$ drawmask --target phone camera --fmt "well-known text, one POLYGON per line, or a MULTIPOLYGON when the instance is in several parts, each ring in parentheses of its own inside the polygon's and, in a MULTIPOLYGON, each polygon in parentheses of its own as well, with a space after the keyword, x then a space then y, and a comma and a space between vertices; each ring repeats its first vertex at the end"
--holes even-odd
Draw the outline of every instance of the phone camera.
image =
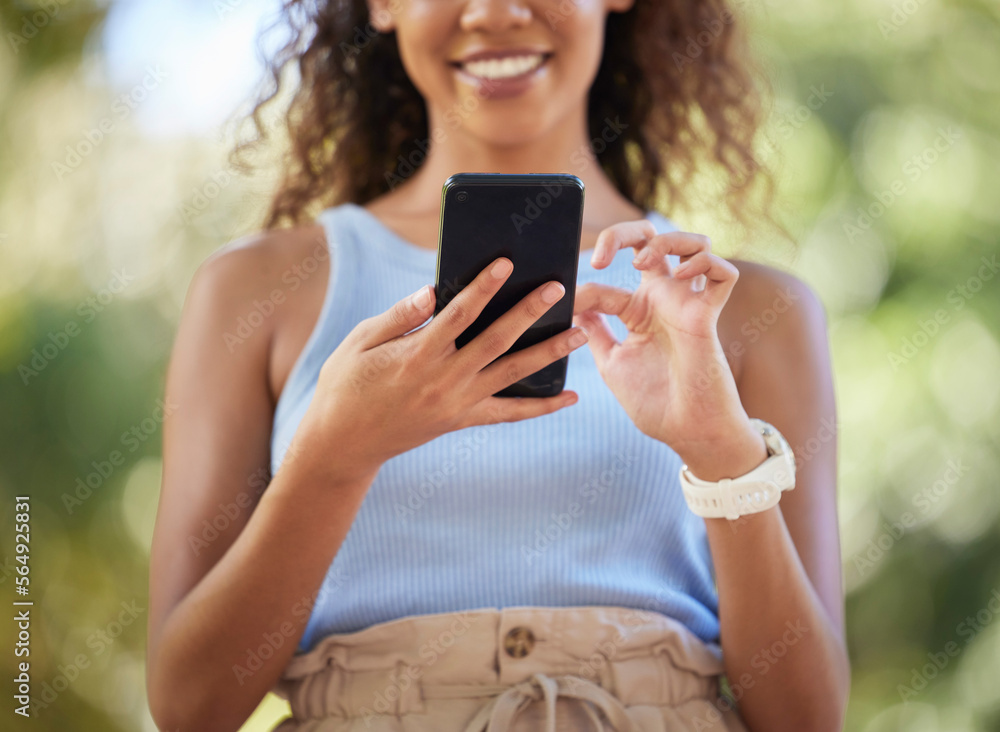
POLYGON ((456 202, 464 202, 468 199, 468 195, 466 191, 459 191, 456 195, 456 202))

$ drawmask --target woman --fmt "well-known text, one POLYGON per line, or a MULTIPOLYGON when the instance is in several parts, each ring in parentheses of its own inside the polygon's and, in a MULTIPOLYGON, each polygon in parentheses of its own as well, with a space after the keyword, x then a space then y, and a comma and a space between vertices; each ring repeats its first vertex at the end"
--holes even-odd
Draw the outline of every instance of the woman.
POLYGON ((767 267, 718 257, 705 236, 679 231, 653 209, 660 182, 679 206, 698 151, 707 150, 733 183, 726 200, 740 219, 760 170, 749 145, 759 118, 736 19, 722 2, 425 0, 309 4, 289 0, 286 15, 298 32, 271 68, 296 63, 302 80, 288 117, 294 153, 262 234, 225 247, 199 267, 187 296, 165 389, 177 410, 165 426, 163 483, 152 553, 148 680, 151 710, 162 729, 236 730, 272 687, 290 699, 294 715, 284 730, 714 729, 765 731, 841 729, 848 684, 835 495, 835 417, 824 313, 814 294, 796 278, 767 267), (492 363, 552 304, 540 287, 459 352, 453 343, 510 274, 503 257, 430 320, 441 184, 462 171, 575 173, 587 186, 574 329, 492 363), (503 399, 491 394, 572 351, 565 391, 552 399, 503 399), (759 468, 769 470, 767 498, 720 514, 697 491, 730 491, 759 468), (790 476, 773 467, 790 457, 751 415, 772 425, 798 453, 790 476), (305 212, 313 202, 327 205, 312 223, 305 212))

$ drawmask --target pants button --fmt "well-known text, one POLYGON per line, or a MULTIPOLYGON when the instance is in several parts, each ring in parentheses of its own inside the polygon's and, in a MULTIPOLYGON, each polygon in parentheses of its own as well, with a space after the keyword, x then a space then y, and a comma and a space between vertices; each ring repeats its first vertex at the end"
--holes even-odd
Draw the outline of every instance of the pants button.
POLYGON ((504 641, 504 650, 511 658, 521 658, 530 653, 534 646, 535 638, 531 630, 525 627, 520 626, 511 629, 506 635, 504 641))

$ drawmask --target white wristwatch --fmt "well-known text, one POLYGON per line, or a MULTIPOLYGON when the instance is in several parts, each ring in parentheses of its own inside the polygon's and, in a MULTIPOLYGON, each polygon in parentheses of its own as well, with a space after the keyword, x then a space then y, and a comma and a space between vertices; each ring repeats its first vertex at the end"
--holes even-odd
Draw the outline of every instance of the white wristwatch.
POLYGON ((793 489, 795 485, 795 464, 793 452, 785 439, 776 428, 760 419, 749 419, 763 436, 768 450, 768 458, 750 472, 735 478, 725 478, 715 482, 700 480, 688 471, 686 465, 682 466, 679 473, 682 490, 689 508, 697 515, 707 518, 725 518, 733 521, 741 516, 763 511, 777 504, 783 491, 793 489))

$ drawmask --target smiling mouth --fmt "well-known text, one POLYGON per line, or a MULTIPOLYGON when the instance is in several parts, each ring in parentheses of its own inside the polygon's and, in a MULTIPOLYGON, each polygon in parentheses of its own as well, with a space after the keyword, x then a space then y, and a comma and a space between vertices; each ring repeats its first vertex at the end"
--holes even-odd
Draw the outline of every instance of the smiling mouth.
POLYGON ((522 54, 496 59, 487 59, 464 62, 449 62, 451 66, 477 78, 493 81, 512 79, 528 75, 532 73, 544 65, 553 54, 549 53, 533 53, 531 54, 522 54))

